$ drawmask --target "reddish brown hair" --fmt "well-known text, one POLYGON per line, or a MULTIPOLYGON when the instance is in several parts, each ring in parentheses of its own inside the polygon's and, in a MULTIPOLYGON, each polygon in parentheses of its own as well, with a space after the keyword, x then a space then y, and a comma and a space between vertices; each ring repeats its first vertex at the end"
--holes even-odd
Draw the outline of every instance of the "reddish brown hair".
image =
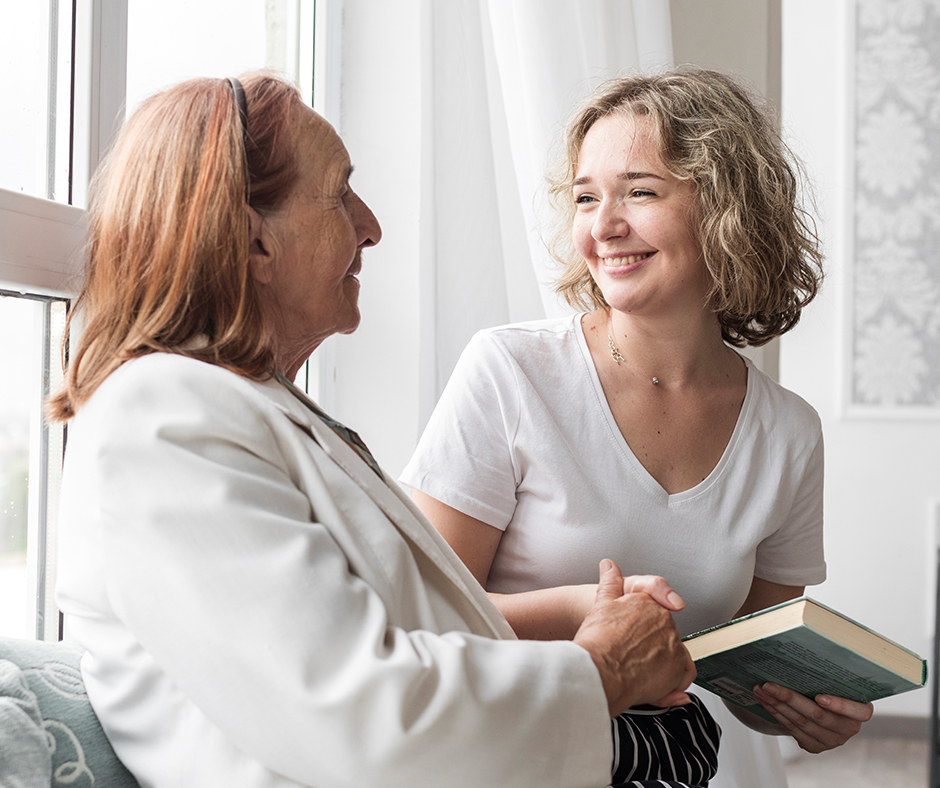
POLYGON ((67 370, 65 387, 48 400, 48 415, 54 420, 68 420, 114 370, 130 359, 155 352, 178 353, 222 366, 245 376, 261 378, 273 371, 273 339, 249 271, 249 221, 246 203, 263 215, 273 212, 285 201, 299 178, 292 132, 292 115, 302 101, 296 88, 278 78, 258 72, 242 76, 248 111, 247 146, 233 91, 227 80, 197 79, 181 83, 146 100, 125 124, 114 147, 93 178, 83 287, 68 322, 80 314, 83 328, 67 370))

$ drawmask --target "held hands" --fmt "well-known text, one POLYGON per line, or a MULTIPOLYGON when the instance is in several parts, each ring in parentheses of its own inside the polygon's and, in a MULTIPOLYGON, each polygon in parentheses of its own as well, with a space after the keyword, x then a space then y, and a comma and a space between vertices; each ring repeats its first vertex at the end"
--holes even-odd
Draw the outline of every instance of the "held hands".
MULTIPOLYGON (((604 561, 593 604, 573 640, 588 650, 600 671, 612 716, 633 705, 648 703, 661 706, 681 705, 689 701, 684 691, 695 677, 694 665, 678 638, 668 612, 684 609, 684 602, 661 576, 632 576, 623 578, 614 562, 604 561), (680 680, 656 697, 651 686, 666 687, 674 675, 676 657, 684 665, 680 680), (616 640, 621 631, 626 633, 626 640, 616 640)), ((750 726, 768 733, 790 733, 804 751, 816 753, 839 747, 859 732, 862 724, 871 718, 874 706, 822 694, 814 700, 775 684, 765 683, 754 688, 754 694, 779 723, 775 729, 765 721, 736 707, 732 709, 737 715, 744 714, 750 726)), ((584 610, 588 604, 586 600, 577 604, 584 610)), ((578 593, 590 588, 582 585, 578 593)))
POLYGON ((862 703, 821 694, 813 700, 774 683, 765 683, 754 688, 753 692, 764 708, 771 713, 803 749, 811 753, 818 753, 841 746, 859 731, 862 724, 871 718, 873 711, 872 703, 862 703))
POLYGON ((600 580, 595 601, 574 638, 574 642, 588 651, 599 671, 612 717, 635 705, 654 702, 658 705, 679 705, 689 701, 684 691, 695 677, 695 667, 679 637, 670 613, 681 600, 662 578, 637 577, 624 580, 618 567, 606 558, 601 564, 600 580), (658 598, 669 605, 668 609, 658 598))
MULTIPOLYGON (((622 578, 623 594, 645 593, 668 610, 674 612, 684 609, 685 603, 664 578, 652 575, 636 575, 622 578)), ((563 587, 567 594, 562 603, 568 611, 566 619, 571 631, 565 636, 571 639, 597 601, 598 586, 594 583, 563 587)))

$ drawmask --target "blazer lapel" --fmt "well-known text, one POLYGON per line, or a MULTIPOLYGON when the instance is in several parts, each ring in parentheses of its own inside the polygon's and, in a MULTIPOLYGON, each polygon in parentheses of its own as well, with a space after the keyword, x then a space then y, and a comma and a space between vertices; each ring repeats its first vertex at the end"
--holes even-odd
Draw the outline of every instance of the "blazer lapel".
POLYGON ((335 432, 315 414, 320 408, 295 386, 274 382, 276 387, 291 397, 277 397, 276 401, 292 421, 307 432, 333 461, 368 495, 415 549, 419 551, 459 590, 461 598, 469 602, 469 606, 463 605, 465 618, 472 611, 472 618, 484 625, 484 630, 501 639, 516 638, 510 627, 488 596, 443 538, 411 501, 397 483, 389 479, 380 468, 381 477, 335 432))

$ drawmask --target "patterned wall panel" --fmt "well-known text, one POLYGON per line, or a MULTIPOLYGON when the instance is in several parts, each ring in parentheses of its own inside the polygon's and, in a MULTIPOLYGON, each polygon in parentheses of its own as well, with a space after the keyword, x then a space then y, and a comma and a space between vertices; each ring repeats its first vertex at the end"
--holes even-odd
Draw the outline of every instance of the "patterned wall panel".
POLYGON ((850 335, 850 404, 891 413, 926 412, 940 417, 940 0, 856 0, 854 273, 852 288, 852 328, 850 335))

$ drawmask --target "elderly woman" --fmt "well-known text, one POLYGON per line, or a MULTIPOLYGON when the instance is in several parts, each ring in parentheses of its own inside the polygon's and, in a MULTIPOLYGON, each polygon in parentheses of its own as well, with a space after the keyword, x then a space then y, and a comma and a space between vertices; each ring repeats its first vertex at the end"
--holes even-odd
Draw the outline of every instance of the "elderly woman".
POLYGON ((274 786, 603 786, 611 780, 610 716, 637 702, 681 700, 694 672, 663 601, 671 591, 661 582, 626 584, 650 592, 624 594, 624 581, 613 562, 602 562, 601 592, 573 643, 521 642, 453 552, 376 464, 357 435, 331 419, 290 383, 302 362, 326 336, 356 329, 361 251, 381 239, 378 221, 350 186, 350 158, 332 127, 302 103, 294 88, 257 73, 238 80, 194 80, 152 97, 130 118, 94 184, 85 282, 78 304, 82 332, 71 355, 66 386, 49 401, 53 418, 71 419, 62 496, 58 600, 71 637, 86 650, 81 667, 89 696, 120 759, 149 788, 270 788, 274 786))
MULTIPOLYGON (((598 557, 612 556, 631 573, 652 573, 667 578, 687 604, 675 617, 683 635, 791 599, 825 578, 823 550, 823 446, 819 418, 809 405, 765 375, 734 348, 765 343, 791 329, 817 290, 821 274, 817 240, 799 203, 797 172, 762 102, 725 75, 701 69, 631 76, 606 83, 577 111, 567 131, 565 156, 551 184, 562 221, 555 252, 564 267, 557 289, 579 312, 570 317, 492 329, 477 334, 464 353, 401 480, 414 488, 414 499, 489 591, 520 637, 573 637, 593 600, 593 567, 598 557)), ((813 753, 841 745, 871 716, 871 705, 826 696, 810 699, 767 683, 754 689, 755 698, 780 722, 774 726, 742 710, 738 716, 757 731, 791 735, 813 753)), ((721 762, 742 752, 725 746, 721 762)))

